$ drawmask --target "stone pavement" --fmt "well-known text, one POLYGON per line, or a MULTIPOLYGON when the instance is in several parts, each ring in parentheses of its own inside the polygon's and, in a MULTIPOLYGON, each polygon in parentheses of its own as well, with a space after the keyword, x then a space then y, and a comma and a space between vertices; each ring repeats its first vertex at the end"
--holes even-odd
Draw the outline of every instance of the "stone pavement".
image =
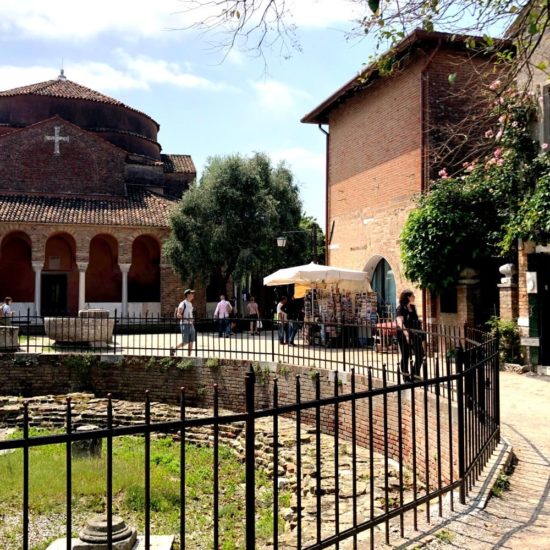
POLYGON ((491 497, 485 509, 472 511, 466 507, 458 509, 454 517, 416 537, 412 536, 402 547, 435 549, 444 548, 457 548, 471 550, 497 548, 519 550, 550 549, 550 377, 527 374, 523 375, 503 372, 501 376, 501 414, 502 434, 512 445, 517 459, 513 473, 510 478, 510 489, 503 492, 501 498, 491 497))

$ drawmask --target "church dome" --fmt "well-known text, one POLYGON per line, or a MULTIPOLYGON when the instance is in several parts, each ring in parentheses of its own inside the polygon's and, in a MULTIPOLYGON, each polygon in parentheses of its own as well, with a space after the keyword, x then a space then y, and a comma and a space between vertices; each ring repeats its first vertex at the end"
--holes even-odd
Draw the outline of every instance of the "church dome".
POLYGON ((160 146, 157 141, 158 123, 144 113, 130 107, 117 100, 67 79, 62 72, 57 79, 34 84, 0 92, 0 135, 50 118, 56 115, 86 130, 94 133, 106 140, 130 153, 147 157, 156 160, 160 160, 160 146))

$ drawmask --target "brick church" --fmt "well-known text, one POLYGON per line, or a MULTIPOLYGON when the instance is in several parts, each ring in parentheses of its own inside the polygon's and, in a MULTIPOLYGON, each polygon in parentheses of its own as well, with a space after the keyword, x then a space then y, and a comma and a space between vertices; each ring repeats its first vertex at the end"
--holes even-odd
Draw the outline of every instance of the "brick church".
POLYGON ((174 302, 181 294, 181 283, 161 254, 161 246, 168 233, 168 214, 197 173, 190 155, 163 155, 157 137, 159 126, 151 117, 116 100, 66 79, 62 72, 57 79, 0 92, 0 294, 12 296, 15 311, 21 314, 64 314, 73 315, 83 308, 102 307, 126 315, 154 315, 173 311, 174 302))

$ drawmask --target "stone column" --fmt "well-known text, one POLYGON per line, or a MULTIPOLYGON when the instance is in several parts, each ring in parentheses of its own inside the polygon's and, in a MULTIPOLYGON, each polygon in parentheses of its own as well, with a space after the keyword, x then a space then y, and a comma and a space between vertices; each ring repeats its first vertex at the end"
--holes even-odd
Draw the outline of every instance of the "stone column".
POLYGON ((77 266, 79 271, 79 292, 78 307, 79 311, 85 308, 85 302, 86 302, 85 298, 86 276, 86 271, 88 266, 88 262, 77 262, 77 266))
POLYGON ((512 263, 502 265, 499 269, 500 272, 503 276, 499 285, 498 283, 499 293, 499 317, 504 320, 511 320, 516 321, 519 315, 518 290, 518 285, 513 282, 513 277, 516 272, 515 266, 512 263))
POLYGON ((461 272, 457 287, 457 304, 458 322, 462 325, 466 324, 471 325, 475 325, 475 309, 476 297, 478 290, 479 279, 477 279, 477 272, 470 268, 466 268, 461 272))
POLYGON ((41 313, 41 274, 43 267, 43 261, 32 261, 32 267, 35 273, 35 291, 34 295, 35 311, 35 315, 39 316, 41 313))
POLYGON ((122 275, 122 315, 127 317, 128 313, 128 273, 131 267, 131 263, 120 263, 119 265, 122 275))

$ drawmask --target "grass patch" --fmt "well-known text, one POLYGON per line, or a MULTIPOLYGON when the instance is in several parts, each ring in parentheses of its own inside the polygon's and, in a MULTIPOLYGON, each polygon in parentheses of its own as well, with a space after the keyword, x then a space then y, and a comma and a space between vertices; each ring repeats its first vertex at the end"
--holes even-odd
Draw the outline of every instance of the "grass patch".
POLYGON ((435 534, 435 537, 442 542, 446 544, 450 544, 453 540, 455 535, 451 532, 445 529, 443 529, 435 534))
POLYGON ((500 473, 494 485, 491 490, 491 494, 496 497, 501 497, 504 491, 508 491, 510 488, 510 476, 503 473, 500 473))
MULTIPOLYGON (((170 534, 179 532, 180 505, 180 444, 168 436, 151 440, 151 529, 154 534, 170 534)), ((189 548, 212 548, 213 452, 211 448, 186 445, 186 541, 189 548)), ((113 439, 113 489, 114 511, 143 533, 145 500, 144 487, 144 451, 143 438, 136 436, 124 436, 113 439)), ((64 513, 66 480, 65 444, 36 447, 30 450, 30 513, 32 518, 47 521, 48 517, 64 513)), ((220 547, 228 549, 244 547, 244 490, 245 474, 244 465, 229 447, 220 444, 219 495, 220 547)), ((73 515, 86 518, 90 514, 104 512, 106 500, 106 450, 101 457, 73 459, 73 515)), ((0 477, 2 484, 0 495, 0 507, 4 518, 10 516, 19 518, 22 504, 21 486, 22 482, 22 451, 18 450, 10 454, 0 456, 0 477)), ((267 541, 273 530, 271 481, 263 470, 257 470, 256 481, 258 505, 257 514, 258 542, 267 541)), ((13 534, 0 522, 0 546, 5 545, 13 534)), ((62 521, 55 529, 58 536, 64 536, 62 521)), ((43 549, 45 542, 41 541, 32 547, 36 550, 43 549)), ((32 430, 31 435, 44 435, 46 431, 32 430)), ((22 437, 19 431, 11 435, 12 440, 22 437)), ((290 503, 290 494, 280 499, 290 503)), ((75 524, 74 535, 83 526, 75 524)), ((285 527, 280 519, 280 528, 285 527)))

